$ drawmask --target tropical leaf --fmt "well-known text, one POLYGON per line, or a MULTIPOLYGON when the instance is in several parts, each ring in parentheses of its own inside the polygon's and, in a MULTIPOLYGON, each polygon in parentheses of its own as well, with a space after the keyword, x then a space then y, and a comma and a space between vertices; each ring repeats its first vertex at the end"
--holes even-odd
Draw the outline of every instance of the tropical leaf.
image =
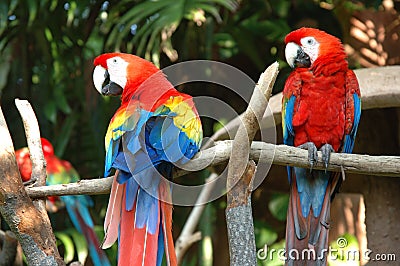
POLYGON ((53 233, 55 234, 57 241, 58 245, 62 245, 64 248, 64 261, 67 263, 71 262, 74 258, 75 254, 74 243, 71 237, 65 232, 57 232, 53 233))
POLYGON ((273 194, 271 199, 269 203, 268 202, 268 207, 272 215, 277 219, 281 221, 285 221, 286 219, 288 205, 289 199, 289 195, 284 193, 276 193, 274 194, 273 194))
POLYGON ((199 10, 202 10, 220 22, 222 21, 219 11, 220 8, 225 8, 233 12, 238 6, 237 1, 231 0, 214 0, 210 1, 200 0, 169 0, 153 1, 144 1, 135 5, 129 5, 131 3, 127 1, 122 1, 110 16, 110 18, 107 22, 111 29, 105 46, 118 51, 125 42, 129 44, 127 47, 131 49, 135 49, 137 55, 141 55, 150 60, 159 58, 159 54, 163 52, 173 61, 177 59, 176 55, 172 46, 171 37, 183 20, 194 19, 193 13, 199 10), (127 8, 129 6, 127 11, 118 18, 118 23, 114 24, 113 18, 117 16, 122 10, 127 8), (133 32, 132 27, 135 29, 133 32))
POLYGON ((81 262, 83 266, 84 265, 89 253, 88 246, 87 242, 84 236, 76 230, 72 228, 69 229, 64 231, 69 235, 71 236, 76 250, 79 262, 81 262))
POLYGON ((256 247, 258 248, 262 248, 266 245, 271 245, 277 240, 278 236, 278 234, 275 229, 274 230, 271 226, 264 222, 259 220, 255 220, 254 223, 255 231, 256 243, 256 247))

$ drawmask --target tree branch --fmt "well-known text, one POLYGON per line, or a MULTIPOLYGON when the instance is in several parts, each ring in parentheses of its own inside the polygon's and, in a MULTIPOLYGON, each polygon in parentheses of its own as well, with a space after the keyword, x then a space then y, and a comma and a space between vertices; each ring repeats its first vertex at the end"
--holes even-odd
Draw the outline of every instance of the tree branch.
MULTIPOLYGON (((353 154, 331 153, 330 163, 327 170, 338 172, 342 172, 342 167, 345 172, 366 175, 400 177, 400 156, 376 156, 353 154)), ((293 166, 305 168, 309 168, 308 155, 308 151, 294 147, 283 145, 276 145, 264 142, 254 141, 251 146, 250 155, 250 159, 260 162, 273 162, 273 164, 284 166, 293 166)), ((112 180, 112 176, 105 178, 84 179, 76 183, 57 185, 53 185, 42 187, 26 188, 30 197, 35 198, 49 196, 76 195, 81 194, 106 194, 110 192, 112 180)), ((191 161, 186 164, 187 169, 201 169, 226 163, 231 154, 232 148, 232 140, 214 142, 214 146, 198 153, 191 161)), ((318 151, 318 160, 312 169, 325 170, 322 160, 322 154, 318 151)), ((174 178, 187 174, 190 171, 184 170, 178 170, 174 172, 174 178)))
POLYGON ((0 210, 2 215, 21 244, 23 250, 29 265, 64 265, 63 259, 59 256, 54 236, 48 233, 48 229, 45 225, 45 221, 40 212, 36 209, 24 188, 18 169, 15 157, 13 143, 2 111, 0 107, 0 137, 2 141, 0 141, 0 167, 3 171, 0 171, 0 210))
POLYGON ((235 266, 250 265, 257 265, 256 250, 254 228, 251 201, 251 193, 253 189, 252 185, 256 170, 256 166, 253 160, 248 163, 244 173, 237 183, 228 194, 228 205, 226 209, 226 217, 228 238, 229 242, 230 264, 235 266))
POLYGON ((257 265, 253 219, 252 214, 251 198, 252 186, 256 168, 254 161, 249 162, 250 150, 250 146, 257 131, 259 130, 262 117, 265 112, 278 72, 279 64, 276 62, 267 68, 265 72, 261 74, 258 82, 255 87, 248 106, 244 114, 232 144, 232 153, 228 165, 227 188, 227 199, 226 218, 228 233, 230 260, 230 265, 257 265))
MULTIPOLYGON (((34 180, 34 186, 45 186, 47 174, 46 173, 46 162, 43 154, 42 147, 40 139, 40 131, 36 116, 30 104, 27 100, 23 100, 15 99, 15 104, 21 116, 23 122, 25 133, 27 140, 29 151, 32 164, 32 171, 30 180, 34 180)), ((47 214, 46 207, 46 201, 43 199, 38 199, 33 202, 37 209, 42 215, 42 216, 46 222, 45 226, 49 228, 51 233, 52 233, 50 221, 47 214)))
POLYGON ((32 173, 31 180, 33 177, 36 181, 35 182, 38 186, 42 186, 46 185, 46 162, 44 158, 40 137, 40 131, 36 116, 30 104, 27 100, 23 100, 15 99, 15 104, 21 116, 23 123, 29 149, 30 156, 32 163, 32 173))
POLYGON ((44 197, 54 195, 54 196, 73 195, 93 195, 106 194, 110 193, 113 176, 109 176, 111 177, 103 178, 83 179, 75 183, 64 184, 52 185, 40 187, 30 187, 26 188, 27 191, 30 197, 35 198, 44 197))

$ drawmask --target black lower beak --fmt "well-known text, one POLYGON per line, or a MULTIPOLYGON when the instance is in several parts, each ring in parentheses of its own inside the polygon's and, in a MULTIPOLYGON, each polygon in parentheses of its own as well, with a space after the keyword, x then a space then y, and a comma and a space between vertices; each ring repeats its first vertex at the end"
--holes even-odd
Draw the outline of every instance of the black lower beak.
POLYGON ((294 61, 295 66, 298 67, 309 68, 311 66, 311 62, 310 58, 302 49, 298 49, 297 51, 297 55, 294 61))
POLYGON ((107 96, 117 96, 122 94, 123 90, 123 88, 117 84, 113 82, 110 82, 110 83, 104 86, 101 91, 102 95, 107 96))

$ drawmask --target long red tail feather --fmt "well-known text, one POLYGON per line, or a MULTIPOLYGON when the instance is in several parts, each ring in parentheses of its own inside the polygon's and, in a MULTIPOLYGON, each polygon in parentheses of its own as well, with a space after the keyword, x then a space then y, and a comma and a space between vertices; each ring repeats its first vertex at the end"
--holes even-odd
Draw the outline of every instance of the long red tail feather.
POLYGON ((104 224, 105 236, 102 244, 102 248, 105 249, 111 247, 115 242, 118 238, 119 226, 121 220, 121 216, 122 204, 125 192, 125 185, 122 185, 117 182, 118 170, 114 176, 112 187, 111 191, 108 205, 104 224))
POLYGON ((319 217, 315 217, 312 208, 307 218, 303 217, 300 204, 300 198, 298 192, 296 181, 296 178, 293 174, 291 183, 286 230, 286 265, 297 266, 303 265, 318 266, 327 265, 328 249, 329 222, 330 218, 330 213, 331 197, 334 190, 340 177, 339 175, 333 175, 327 188, 322 208, 319 217))
POLYGON ((167 202, 171 202, 171 195, 170 191, 169 186, 166 182, 160 182, 160 194, 162 201, 160 202, 161 206, 162 218, 162 223, 164 233, 165 249, 167 260, 168 266, 173 266, 177 265, 177 260, 174 245, 172 233, 172 214, 173 208, 172 204, 167 202))

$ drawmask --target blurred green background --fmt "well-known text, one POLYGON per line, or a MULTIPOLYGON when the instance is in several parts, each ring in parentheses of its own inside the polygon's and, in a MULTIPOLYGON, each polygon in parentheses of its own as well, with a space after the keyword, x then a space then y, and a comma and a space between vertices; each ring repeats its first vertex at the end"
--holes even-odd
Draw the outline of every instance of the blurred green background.
MULTIPOLYGON (((91 78, 93 58, 104 52, 119 51, 135 54, 152 61, 161 68, 186 60, 205 59, 221 61, 238 68, 255 80, 270 63, 279 61, 281 70, 273 93, 282 91, 284 81, 290 71, 284 60, 284 35, 301 26, 315 26, 343 39, 349 38, 350 19, 354 13, 369 10, 378 11, 382 6, 382 1, 356 1, 330 0, 326 1, 252 0, 164 0, 108 1, 86 0, 73 1, 45 0, 1 0, 0 5, 0 87, 1 103, 16 149, 26 145, 22 123, 14 104, 14 98, 26 99, 30 101, 37 115, 42 135, 53 143, 57 155, 71 162, 83 178, 102 177, 104 152, 104 135, 109 121, 119 104, 119 98, 104 98, 95 91, 91 78)), ((225 197, 208 204, 198 228, 203 232, 204 240, 192 246, 185 258, 184 265, 227 265, 227 243, 224 217, 225 197)), ((277 191, 270 191, 263 185, 254 195, 254 209, 257 243, 259 249, 265 244, 282 246, 286 216, 287 194, 277 191)), ((246 108, 244 103, 234 97, 227 98, 225 92, 207 84, 188 84, 179 89, 194 95, 206 95, 222 99, 240 112, 246 108)), ((95 196, 95 206, 92 212, 96 224, 101 225, 109 195, 95 196)), ((176 207, 174 217, 174 236, 177 237, 190 211, 189 207, 176 207)), ((54 215, 53 219, 55 231, 68 233, 72 224, 54 215)), ((211 136, 217 121, 203 121, 205 136, 211 136)), ((63 236, 58 238, 62 252, 73 252, 66 245, 71 245, 63 236)), ((208 176, 207 172, 192 174, 195 183, 200 183, 208 176)), ((263 261, 261 265, 280 265, 273 261, 263 261)), ((115 248, 107 252, 115 261, 115 248)), ((72 256, 77 260, 76 251, 72 256)), ((358 63, 351 67, 360 67, 358 63)))

